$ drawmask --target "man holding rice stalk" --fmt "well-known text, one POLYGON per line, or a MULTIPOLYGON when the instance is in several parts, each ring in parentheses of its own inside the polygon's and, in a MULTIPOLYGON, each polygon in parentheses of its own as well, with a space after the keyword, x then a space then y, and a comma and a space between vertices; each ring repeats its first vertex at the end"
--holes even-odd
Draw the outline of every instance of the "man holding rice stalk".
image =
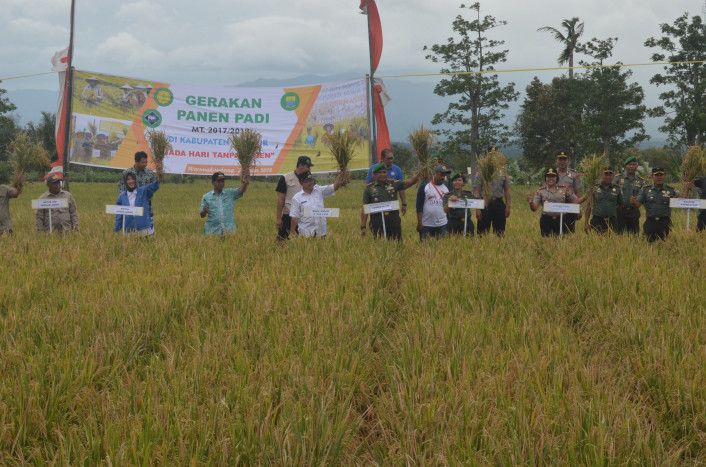
MULTIPOLYGON (((392 150, 388 148, 381 151, 381 161, 386 165, 387 171, 387 179, 404 180, 403 172, 400 167, 394 164, 394 155, 392 150)), ((406 191, 400 191, 401 213, 404 216, 407 210, 406 195, 406 191)), ((366 179, 367 184, 373 184, 373 168, 378 164, 373 164, 369 169, 366 179)))
POLYGON ((610 229, 617 233, 617 223, 616 221, 618 208, 624 204, 623 200, 622 193, 619 187, 613 184, 613 169, 609 166, 602 167, 601 183, 594 186, 592 203, 589 203, 586 209, 586 215, 584 227, 586 234, 592 229, 599 233, 605 233, 610 229))
POLYGON ((289 238, 291 229, 291 221, 290 212, 292 200, 295 194, 301 191, 301 185, 297 176, 309 171, 313 165, 309 156, 300 156, 297 161, 295 170, 286 174, 281 176, 276 188, 277 195, 276 218, 276 227, 278 231, 277 239, 281 240, 285 240, 289 238))
POLYGON ((327 225, 326 218, 322 217, 313 217, 304 215, 304 209, 325 208, 324 199, 335 195, 335 193, 345 181, 341 177, 337 177, 334 183, 324 186, 317 185, 310 171, 303 174, 299 175, 299 180, 303 189, 293 197, 290 212, 292 230, 290 234, 290 238, 294 238, 297 231, 299 236, 308 238, 313 237, 325 238, 327 234, 327 225))
POLYGON ((664 184, 665 178, 665 171, 663 167, 654 167, 652 170, 652 183, 643 187, 639 194, 631 197, 630 201, 636 209, 645 204, 646 219, 643 225, 643 234, 650 243, 658 240, 665 240, 670 233, 671 223, 671 216, 670 199, 679 196, 673 187, 664 184))
POLYGON ((0 235, 5 234, 11 234, 13 233, 9 210, 9 200, 12 198, 16 198, 22 193, 24 181, 23 178, 16 178, 12 187, 4 185, 0 185, 0 235))
POLYGON ((423 189, 419 190, 416 202, 417 207, 422 206, 422 210, 417 209, 417 218, 418 220, 417 231, 421 233, 420 241, 430 237, 442 237, 446 235, 448 220, 444 207, 444 195, 450 191, 444 183, 445 177, 452 172, 442 165, 437 165, 434 169, 432 181, 422 185, 423 189))
MULTIPOLYGON (((569 188, 562 186, 558 186, 558 174, 555 169, 551 168, 544 173, 545 184, 535 193, 534 197, 528 192, 526 196, 531 211, 536 212, 545 202, 558 203, 569 203, 582 204, 587 198, 587 196, 579 198, 569 188)), ((557 213, 543 212, 540 218, 540 229, 542 237, 558 236, 560 232, 567 234, 566 229, 560 229, 560 215, 557 213)))
POLYGON ((618 207, 616 222, 617 226, 616 231, 619 233, 639 234, 639 230, 640 210, 633 207, 629 202, 630 198, 638 195, 642 188, 646 183, 645 179, 636 174, 638 163, 635 156, 630 156, 624 162, 624 173, 617 175, 614 179, 614 184, 619 187, 625 204, 618 207))
MULTIPOLYGON (((363 194, 363 204, 371 204, 392 201, 396 201, 399 192, 404 190, 416 183, 420 177, 419 172, 410 180, 398 181, 387 178, 387 169, 384 163, 379 163, 373 167, 373 178, 374 182, 366 188, 363 194)), ((371 215, 370 227, 375 237, 382 236, 385 231, 387 237, 397 240, 401 240, 401 219, 398 210, 372 214, 371 215)), ((361 236, 365 237, 367 230, 367 225, 368 215, 361 209, 361 236)))
MULTIPOLYGON (((568 168, 569 161, 569 157, 564 151, 560 151, 556 157, 556 161, 558 177, 558 181, 557 185, 567 187, 577 196, 581 197, 581 190, 583 186, 580 178, 580 174, 576 171, 568 168)), ((564 214, 564 228, 573 233, 575 230, 575 221, 581 219, 582 215, 580 214, 564 214)))
POLYGON ((450 175, 452 182, 452 189, 444 195, 444 202, 443 207, 448 217, 447 232, 453 234, 472 236, 474 235, 474 225, 468 209, 462 208, 449 208, 449 201, 455 202, 460 200, 479 199, 470 191, 463 189, 465 182, 462 172, 456 172, 450 175))
POLYGON ((502 237, 505 231, 506 221, 511 212, 511 198, 510 191, 511 181, 505 170, 505 156, 494 147, 490 147, 486 156, 479 160, 479 169, 476 173, 473 185, 474 194, 478 199, 485 198, 485 208, 481 210, 476 210, 477 224, 477 232, 479 236, 489 231, 492 227, 495 234, 502 237), (480 195, 482 188, 484 196, 480 195))
POLYGON ((224 173, 219 171, 211 175, 213 190, 203 195, 200 210, 200 218, 208 217, 204 227, 204 235, 223 235, 237 231, 234 217, 235 201, 241 198, 247 189, 249 182, 248 178, 244 176, 241 180, 241 185, 238 189, 224 188, 226 177, 224 173))

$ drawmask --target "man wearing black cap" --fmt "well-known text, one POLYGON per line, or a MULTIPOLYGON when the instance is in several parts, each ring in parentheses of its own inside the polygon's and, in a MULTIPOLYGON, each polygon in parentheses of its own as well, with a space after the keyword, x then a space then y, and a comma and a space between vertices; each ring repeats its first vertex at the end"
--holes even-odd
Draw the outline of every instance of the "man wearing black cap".
POLYGON ((602 168, 601 183, 596 185, 593 190, 593 207, 589 206, 586 210, 586 216, 584 229, 588 233, 591 228, 597 232, 604 233, 609 229, 616 231, 616 218, 618 208, 623 205, 623 200, 622 193, 618 186, 613 185, 613 170, 608 166, 602 168))
POLYGON ((442 165, 436 165, 432 177, 432 181, 423 185, 423 189, 418 191, 417 202, 417 218, 418 220, 417 231, 421 233, 420 241, 430 237, 442 237, 446 234, 448 219, 444 210, 444 195, 450 191, 444 183, 445 177, 452 172, 442 165))
MULTIPOLYGON (((59 199, 66 198, 68 201, 68 207, 64 208, 52 209, 51 216, 51 232, 66 232, 78 230, 79 224, 76 205, 73 196, 68 192, 61 189, 61 177, 57 174, 51 174, 46 179, 48 191, 42 194, 38 199, 59 199)), ((38 209, 35 216, 35 225, 37 232, 50 232, 49 213, 47 209, 38 209)))
POLYGON ((664 184, 665 178, 665 170, 661 167, 654 167, 652 170, 652 183, 643 187, 639 194, 631 197, 630 201, 635 208, 645 205, 646 219, 643 225, 643 233, 649 242, 653 242, 658 239, 663 240, 669 235, 671 226, 671 209, 669 205, 670 199, 679 196, 673 187, 664 184))
POLYGON ((200 214, 201 218, 208 217, 204 227, 204 235, 223 235, 237 231, 234 216, 235 201, 243 196, 249 184, 249 179, 246 172, 241 175, 241 185, 239 189, 225 188, 226 175, 222 172, 216 172, 211 176, 212 180, 213 190, 203 196, 200 209, 200 214))
POLYGON ((277 196, 276 219, 276 227, 278 231, 277 239, 281 240, 285 240, 289 238, 291 227, 291 221, 290 212, 292 199, 302 188, 297 175, 308 172, 313 165, 309 156, 299 156, 295 170, 281 176, 276 188, 277 196))
MULTIPOLYGON (((398 193, 404 190, 414 184, 419 180, 419 172, 409 180, 399 181, 387 178, 387 169, 385 163, 379 163, 373 167, 373 183, 367 186, 363 194, 363 205, 393 201, 397 201, 398 193)), ((372 232, 375 237, 382 236, 385 231, 388 238, 397 240, 401 240, 401 219, 398 210, 371 215, 370 225, 372 232)), ((361 236, 365 237, 367 230, 367 225, 368 215, 362 208, 361 213, 361 236)))
MULTIPOLYGON (((535 212, 547 202, 554 203, 568 203, 581 204, 586 200, 587 196, 579 198, 567 187, 557 185, 558 179, 557 171, 550 167, 545 173, 544 179, 545 183, 533 196, 528 192, 526 196, 531 211, 535 212)), ((559 235, 560 229, 563 235, 567 233, 565 228, 561 228, 560 221, 561 214, 543 211, 540 217, 540 229, 542 237, 547 237, 559 235)))
POLYGON ((619 233, 627 232, 633 234, 639 234, 639 230, 640 210, 633 207, 629 201, 633 196, 637 196, 642 188, 646 183, 645 179, 636 174, 638 163, 636 157, 632 156, 626 159, 624 163, 624 172, 616 176, 613 183, 620 188, 625 205, 618 207, 616 219, 616 231, 619 233))
MULTIPOLYGON (((578 172, 568 168, 569 162, 569 157, 564 151, 560 151, 556 157, 558 180, 557 185, 569 188, 577 197, 581 196, 582 183, 578 172)), ((582 215, 580 214, 564 214, 564 228, 571 232, 575 232, 575 221, 581 219, 582 215)))

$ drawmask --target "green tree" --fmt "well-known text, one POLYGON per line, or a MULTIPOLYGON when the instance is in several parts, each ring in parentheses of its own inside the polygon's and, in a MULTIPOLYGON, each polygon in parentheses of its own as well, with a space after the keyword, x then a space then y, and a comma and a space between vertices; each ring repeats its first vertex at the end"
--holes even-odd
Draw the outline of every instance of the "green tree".
POLYGON ((628 148, 636 145, 650 138, 645 133, 643 122, 647 109, 643 104, 644 92, 640 84, 628 82, 633 73, 629 70, 623 71, 618 67, 601 67, 611 55, 617 38, 602 40, 594 39, 576 49, 594 59, 590 62, 581 61, 580 64, 595 67, 587 70, 581 77, 584 102, 581 120, 581 130, 582 149, 587 153, 606 153, 612 163, 617 163, 622 153, 628 148))
POLYGON ((55 127, 56 117, 53 113, 42 111, 42 117, 38 123, 29 122, 26 127, 26 131, 31 138, 35 141, 40 142, 49 154, 52 161, 56 160, 58 157, 56 145, 55 127))
POLYGON ((456 129, 443 129, 438 132, 445 137, 445 149, 456 153, 481 154, 484 148, 491 144, 508 142, 510 134, 508 126, 502 123, 503 113, 508 107, 508 102, 517 100, 519 94, 515 91, 513 82, 503 86, 499 83, 497 74, 480 73, 494 70, 494 65, 506 61, 508 50, 497 50, 505 41, 490 40, 484 34, 507 23, 487 15, 481 18, 479 2, 467 7, 462 4, 461 8, 470 10, 476 18, 469 21, 459 14, 453 22, 451 27, 456 36, 449 38, 445 44, 436 44, 423 49, 431 52, 425 57, 435 63, 445 63, 440 73, 454 73, 439 82, 433 91, 440 96, 458 96, 458 100, 451 103, 445 112, 434 116, 432 123, 436 125, 447 124, 456 129))
POLYGON ((10 102, 7 98, 2 96, 7 92, 3 89, 0 89, 0 160, 7 160, 7 149, 10 143, 14 138, 17 132, 17 126, 15 120, 7 114, 17 109, 15 105, 10 102))
MULTIPOLYGON (((664 67, 664 73, 654 75, 649 82, 658 86, 665 86, 669 89, 659 95, 664 104, 650 110, 650 116, 665 117, 665 125, 659 128, 668 134, 670 142, 682 147, 703 144, 706 133, 706 66, 702 63, 674 63, 664 67)), ((651 58, 656 62, 685 62, 706 60, 706 27, 700 16, 693 16, 690 22, 687 12, 672 24, 664 23, 659 26, 664 36, 660 38, 649 38, 645 43, 646 47, 663 49, 663 53, 654 53, 651 58)))
POLYGON ((573 79, 574 52, 579 45, 578 40, 583 33, 584 29, 584 22, 579 23, 579 18, 575 17, 570 20, 566 19, 561 22, 564 31, 549 26, 545 26, 538 29, 539 32, 548 32, 552 34, 555 39, 564 46, 557 60, 560 66, 568 62, 569 67, 569 79, 573 79))

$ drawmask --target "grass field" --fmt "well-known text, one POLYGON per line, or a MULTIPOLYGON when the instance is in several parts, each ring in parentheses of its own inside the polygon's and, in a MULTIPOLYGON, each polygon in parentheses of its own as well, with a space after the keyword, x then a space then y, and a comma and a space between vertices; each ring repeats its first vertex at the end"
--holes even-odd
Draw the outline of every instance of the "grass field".
POLYGON ((706 329, 704 265, 706 238, 685 230, 685 212, 675 213, 675 232, 667 242, 650 245, 640 238, 576 234, 563 239, 544 239, 539 236, 538 213, 531 213, 523 198, 526 188, 513 188, 514 203, 505 238, 453 238, 421 244, 417 242, 412 194, 400 244, 359 238, 361 183, 357 182, 327 200, 327 207, 341 207, 342 218, 329 221, 329 239, 275 243, 275 185, 254 182, 236 206, 237 234, 226 238, 204 238, 198 212, 201 195, 211 188, 204 180, 191 185, 163 185, 153 199, 157 234, 152 240, 113 234, 114 217, 104 214, 106 204, 116 203, 116 185, 71 183, 80 214, 81 231, 75 235, 49 237, 35 234, 30 204, 45 188, 36 183, 10 203, 15 236, 1 237, 0 340, 0 465, 222 465, 226 464, 325 465, 547 465, 690 465, 706 463, 706 329))

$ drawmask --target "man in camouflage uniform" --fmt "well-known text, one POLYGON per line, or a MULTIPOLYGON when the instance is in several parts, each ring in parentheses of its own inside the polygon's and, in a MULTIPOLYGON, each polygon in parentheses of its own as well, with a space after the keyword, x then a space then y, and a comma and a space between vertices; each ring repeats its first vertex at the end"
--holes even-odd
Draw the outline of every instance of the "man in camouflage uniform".
POLYGON ((625 171, 614 178, 614 185, 618 186, 621 192, 625 204, 618 208, 616 219, 617 229, 615 230, 619 233, 627 232, 633 234, 639 234, 639 229, 640 211, 632 206, 629 201, 633 196, 637 196, 642 188, 646 183, 645 179, 637 175, 636 172, 638 165, 636 158, 632 156, 625 160, 624 165, 625 171))
POLYGON ((652 183, 644 186, 637 196, 632 196, 630 201, 636 209, 645 204, 646 219, 643 225, 643 233, 649 242, 653 242, 658 239, 663 240, 669 235, 671 226, 671 209, 669 205, 670 199, 678 196, 676 191, 672 186, 664 185, 665 175, 665 170, 661 167, 654 167, 652 170, 652 183))
MULTIPOLYGON (((402 191, 409 187, 417 182, 419 178, 419 173, 410 179, 397 181, 393 179, 388 179, 387 174, 387 166, 383 163, 379 163, 373 167, 373 183, 367 186, 363 194, 363 204, 372 204, 398 200, 398 192, 402 191)), ((374 236, 377 237, 383 235, 383 218, 385 223, 385 230, 387 237, 398 240, 401 239, 401 222, 399 210, 387 211, 380 213, 371 214, 370 227, 374 236)), ((368 215, 363 209, 361 212, 361 236, 366 236, 368 215)))
POLYGON ((616 218, 618 208, 623 205, 623 198, 619 187, 613 185, 613 170, 608 166, 603 168, 601 178, 601 183, 594 186, 593 193, 594 206, 586 209, 585 231, 588 233, 591 228, 600 233, 605 233, 609 228, 616 232, 616 218))
MULTIPOLYGON (((558 177, 557 185, 567 187, 579 198, 581 195, 582 183, 578 172, 568 168, 569 161, 569 157, 564 151, 560 151, 556 157, 556 161, 558 177)), ((575 221, 581 219, 581 213, 577 214, 564 214, 564 228, 573 233, 575 229, 575 221)))

